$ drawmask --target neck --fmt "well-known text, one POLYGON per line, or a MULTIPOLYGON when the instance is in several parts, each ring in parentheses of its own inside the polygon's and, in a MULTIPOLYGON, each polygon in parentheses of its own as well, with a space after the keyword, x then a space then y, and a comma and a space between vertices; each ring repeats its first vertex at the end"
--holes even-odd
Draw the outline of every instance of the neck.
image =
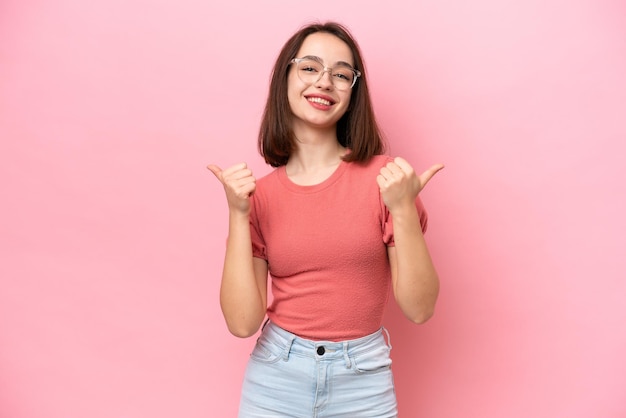
POLYGON ((297 184, 304 185, 311 185, 320 183, 330 176, 341 163, 341 158, 346 154, 347 150, 337 141, 336 137, 323 139, 318 137, 314 140, 309 139, 305 141, 297 140, 297 148, 290 157, 285 168, 288 177, 297 184))
POLYGON ((313 171, 326 168, 330 166, 335 166, 340 162, 341 158, 347 151, 338 141, 336 133, 336 126, 329 127, 328 129, 309 129, 301 126, 294 129, 296 148, 290 157, 287 165, 288 171, 313 171))
POLYGON ((291 155, 287 164, 288 167, 297 168, 305 171, 314 170, 317 168, 322 168, 338 164, 347 150, 336 141, 332 143, 324 144, 299 143, 297 149, 291 155))

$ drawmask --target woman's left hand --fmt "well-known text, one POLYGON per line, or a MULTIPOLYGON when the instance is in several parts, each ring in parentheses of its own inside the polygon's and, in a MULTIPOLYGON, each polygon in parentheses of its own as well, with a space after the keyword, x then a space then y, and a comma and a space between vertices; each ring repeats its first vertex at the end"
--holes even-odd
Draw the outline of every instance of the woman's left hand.
POLYGON ((400 157, 396 157, 393 162, 389 162, 386 166, 382 167, 379 174, 376 179, 379 186, 383 201, 391 212, 405 205, 415 205, 415 200, 421 191, 434 175, 445 166, 442 164, 435 164, 418 176, 411 165, 407 161, 400 157))

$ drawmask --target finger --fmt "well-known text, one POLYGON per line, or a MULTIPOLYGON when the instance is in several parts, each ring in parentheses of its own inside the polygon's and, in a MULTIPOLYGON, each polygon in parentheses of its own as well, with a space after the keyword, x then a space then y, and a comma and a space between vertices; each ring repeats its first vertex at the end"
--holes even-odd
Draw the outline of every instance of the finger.
POLYGON ((252 178, 252 171, 246 168, 246 169, 239 170, 231 173, 224 173, 223 176, 225 180, 232 180, 234 181, 243 179, 248 178, 252 178))
POLYGON ((408 161, 401 157, 395 157, 394 160, 394 165, 399 168, 402 172, 406 173, 410 173, 413 172, 413 168, 408 162, 408 161))
POLYGON ((423 188, 428 182, 429 182, 434 175, 442 169, 444 168, 444 164, 435 164, 428 169, 419 176, 420 182, 423 188))
POLYGON ((386 167, 390 172, 392 176, 396 177, 398 176, 402 176, 404 173, 402 168, 396 164, 394 163, 388 163, 386 166, 386 167))
POLYGON ((207 167, 207 169, 213 173, 218 180, 222 181, 222 174, 223 170, 219 167, 218 166, 213 164, 209 164, 207 167))
POLYGON ((243 178, 227 182, 231 187, 239 189, 244 187, 250 184, 256 184, 256 180, 253 176, 249 176, 243 178))
POLYGON ((383 175, 379 174, 376 178, 377 183, 380 189, 382 190, 386 189, 387 185, 387 181, 383 175))
POLYGON ((246 184, 241 187, 240 192, 243 196, 248 197, 249 197, 253 194, 256 189, 256 184, 255 182, 251 182, 246 184))
POLYGON ((386 180, 390 180, 394 178, 394 174, 388 166, 385 166, 380 169, 380 173, 379 175, 383 177, 386 180))
POLYGON ((227 176, 237 171, 239 171, 247 168, 247 164, 244 162, 242 163, 236 164, 228 168, 223 171, 223 176, 227 176))

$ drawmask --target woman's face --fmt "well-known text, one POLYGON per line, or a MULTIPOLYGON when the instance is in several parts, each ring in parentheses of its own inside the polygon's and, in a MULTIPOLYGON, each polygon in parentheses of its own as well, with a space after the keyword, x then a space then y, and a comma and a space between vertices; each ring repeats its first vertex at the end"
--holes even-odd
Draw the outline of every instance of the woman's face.
MULTIPOLYGON (((290 65, 288 77, 288 99, 294 118, 294 130, 303 125, 309 128, 326 129, 334 127, 349 107, 352 89, 348 88, 343 90, 339 87, 337 76, 331 76, 329 71, 324 72, 318 81, 304 82, 299 75, 296 63, 290 65)), ((310 35, 305 39, 295 58, 308 57, 320 62, 326 67, 345 70, 347 66, 354 67, 353 55, 347 44, 334 35, 327 33, 319 32, 310 35)), ((306 72, 310 75, 310 71, 306 72)))

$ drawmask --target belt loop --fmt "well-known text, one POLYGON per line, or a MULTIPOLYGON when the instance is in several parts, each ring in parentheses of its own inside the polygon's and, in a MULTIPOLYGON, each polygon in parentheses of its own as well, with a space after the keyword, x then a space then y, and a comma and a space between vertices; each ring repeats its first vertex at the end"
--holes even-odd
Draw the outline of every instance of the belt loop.
POLYGON ((382 327, 383 330, 387 336, 387 344, 389 348, 390 351, 392 348, 390 337, 390 335, 388 331, 385 327, 382 327))
POLYGON ((349 370, 351 367, 351 362, 350 358, 348 354, 348 343, 349 342, 345 341, 343 343, 343 354, 346 365, 346 366, 349 370))
POLYGON ((264 322, 261 328, 261 331, 263 331, 270 320, 268 317, 264 322))
POLYGON ((291 336, 286 345, 284 349, 283 355, 283 359, 284 361, 288 361, 291 348, 295 339, 295 336, 291 336))

